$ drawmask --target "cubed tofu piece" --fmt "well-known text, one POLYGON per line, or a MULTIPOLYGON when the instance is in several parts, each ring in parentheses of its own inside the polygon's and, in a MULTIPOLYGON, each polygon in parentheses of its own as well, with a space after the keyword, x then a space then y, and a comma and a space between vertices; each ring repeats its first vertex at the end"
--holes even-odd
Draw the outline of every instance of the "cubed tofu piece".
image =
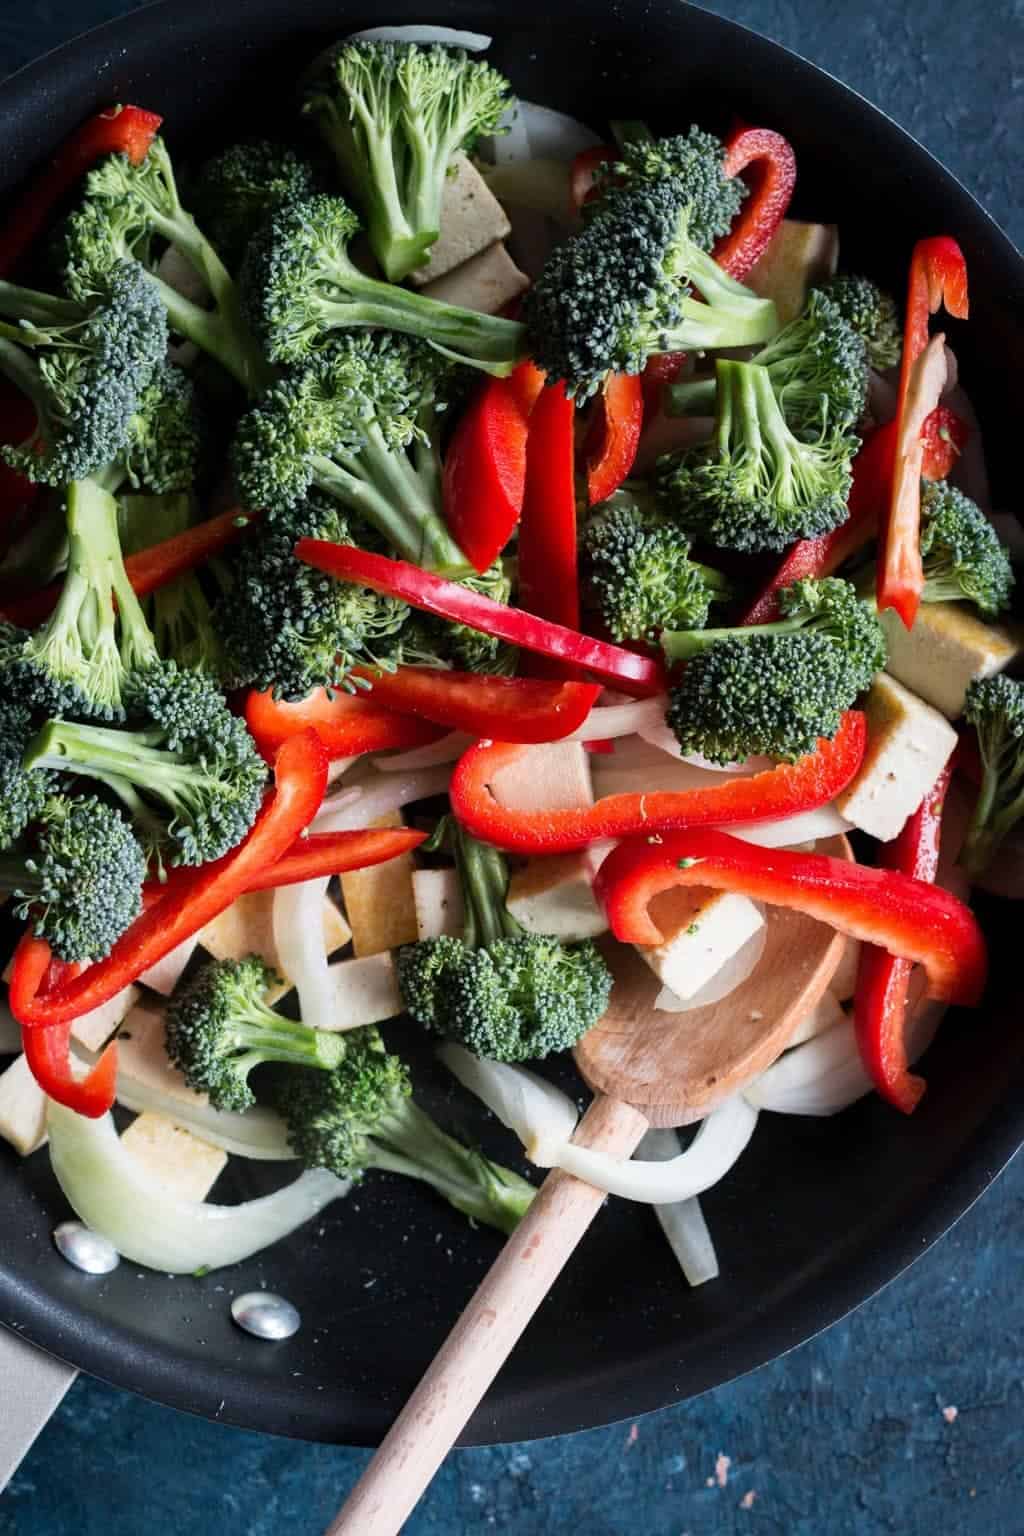
POLYGON ((803 1016, 787 1043, 788 1048, 804 1043, 844 1020, 845 1016, 839 1000, 832 990, 826 990, 815 1006, 803 1016))
POLYGON ((667 988, 684 1001, 697 993, 744 944, 764 926, 764 917, 757 905, 746 897, 733 893, 696 887, 678 887, 655 896, 650 905, 650 914, 664 936, 664 941, 658 946, 637 946, 638 953, 667 988))
POLYGON ((163 1007, 150 1000, 144 1000, 134 1007, 124 1020, 119 1038, 119 1085, 122 1078, 164 1095, 164 1101, 179 1102, 184 1116, 209 1104, 206 1096, 191 1089, 167 1057, 163 1007))
POLYGON ((386 951, 337 962, 327 968, 336 999, 333 1029, 344 1030, 379 1023, 398 1016, 405 1010, 398 984, 393 956, 386 951))
POLYGON ((496 800, 511 810, 526 813, 535 811, 586 808, 594 803, 589 756, 580 742, 557 742, 533 746, 517 760, 494 775, 492 786, 496 800))
POLYGON ((530 933, 551 935, 565 941, 593 938, 607 931, 608 925, 604 912, 593 891, 594 862, 588 849, 567 854, 535 858, 511 876, 507 899, 507 907, 515 919, 530 933))
MULTIPOLYGON (((340 878, 346 917, 351 930, 354 954, 358 956, 376 954, 416 940, 418 935, 413 883, 414 861, 411 854, 403 854, 383 864, 342 874, 340 878)), ((396 811, 371 823, 374 827, 402 827, 404 823, 400 812, 396 811)))
POLYGON ((195 1136, 192 1132, 160 1114, 144 1110, 127 1128, 121 1137, 123 1147, 178 1198, 197 1203, 205 1201, 227 1161, 227 1153, 195 1136))
POLYGON ((503 243, 497 242, 422 289, 424 295, 441 302, 488 314, 497 314, 529 286, 529 278, 515 264, 503 243))
MULTIPOLYGON (((199 932, 199 941, 202 948, 218 960, 239 960, 250 954, 260 955, 267 965, 283 975, 273 933, 273 912, 274 890, 246 893, 199 932)), ((325 952, 330 955, 348 943, 351 936, 349 927, 335 903, 325 896, 323 906, 323 921, 325 952)), ((271 988, 266 995, 269 1002, 274 1003, 291 990, 292 983, 285 977, 280 985, 271 988)))
POLYGON ((46 1097, 32 1075, 25 1057, 21 1055, 8 1065, 0 1075, 0 1138, 6 1141, 22 1156, 27 1156, 46 1142, 46 1097))
POLYGON ((835 801, 838 811, 858 828, 885 843, 895 838, 929 790, 957 744, 957 733, 939 711, 916 696, 896 680, 882 672, 875 678, 864 702, 869 733, 864 758, 853 782, 835 801))
POLYGON ((988 677, 1006 669, 1024 651, 1024 631, 1020 626, 986 622, 967 603, 922 603, 911 630, 907 631, 896 613, 889 609, 880 615, 888 643, 887 672, 952 720, 962 715, 967 686, 973 679, 988 677))
POLYGON ((464 904, 460 882, 455 868, 415 869, 412 876, 413 891, 418 939, 423 940, 446 936, 460 936, 463 930, 464 904))
POLYGON ((139 975, 139 981, 146 987, 164 997, 170 997, 199 944, 199 934, 193 934, 155 964, 139 975))
POLYGON ((410 279, 414 286, 425 287, 468 261, 509 234, 511 226, 505 211, 476 168, 463 153, 454 157, 445 182, 440 211, 440 233, 431 250, 428 262, 411 273, 410 279))
POLYGON ((774 301, 780 325, 784 326, 799 315, 804 307, 809 289, 833 275, 837 267, 839 247, 837 226, 788 220, 783 220, 764 253, 744 281, 756 294, 774 301))

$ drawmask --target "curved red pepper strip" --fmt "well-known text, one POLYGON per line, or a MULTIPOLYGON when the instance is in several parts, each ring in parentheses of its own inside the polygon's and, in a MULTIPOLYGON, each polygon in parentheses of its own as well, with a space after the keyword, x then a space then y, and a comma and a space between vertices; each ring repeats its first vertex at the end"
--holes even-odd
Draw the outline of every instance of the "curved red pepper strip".
POLYGON ((740 893, 754 900, 798 911, 853 937, 925 967, 931 996, 968 1007, 978 1004, 984 989, 987 961, 985 938, 970 908, 939 887, 894 871, 859 865, 824 855, 758 847, 721 831, 699 830, 665 836, 657 842, 635 840, 620 844, 602 864, 595 879, 595 893, 604 906, 614 935, 621 941, 648 946, 662 943, 665 937, 647 911, 656 894, 678 885, 696 885, 740 893))
POLYGON ((263 692, 251 691, 246 698, 245 715, 248 728, 264 756, 271 759, 283 743, 303 730, 311 728, 315 731, 332 761, 384 750, 405 749, 428 744, 439 739, 445 732, 433 725, 384 706, 368 694, 331 694, 319 689, 301 701, 275 700, 270 690, 263 692))
MULTIPOLYGON (((126 558, 125 570, 133 590, 141 598, 215 556, 232 543, 259 517, 260 513, 246 513, 235 508, 126 558)), ((55 607, 64 585, 59 581, 3 605, 0 616, 17 625, 32 628, 45 621, 55 607)))
POLYGON ((487 379, 459 421, 445 456, 443 470, 444 517, 455 541, 478 571, 485 571, 497 557, 513 533, 521 513, 525 486, 528 421, 534 400, 543 384, 543 374, 527 359, 507 378, 487 379))
POLYGON ((725 143, 724 174, 729 178, 748 169, 752 170, 750 191, 729 234, 718 242, 713 253, 715 261, 734 279, 743 281, 763 254, 787 212, 796 182, 796 158, 791 145, 783 136, 771 130, 744 126, 736 130, 725 143))
POLYGON ((528 748, 506 743, 484 742, 470 748, 457 763, 450 784, 451 809, 460 823, 475 836, 506 851, 534 854, 558 853, 581 848, 604 839, 656 834, 694 827, 757 823, 781 819, 828 803, 851 781, 860 765, 867 737, 864 715, 848 710, 835 737, 795 763, 781 765, 755 775, 722 781, 713 787, 672 792, 628 793, 609 795, 590 807, 521 813, 502 806, 491 787, 503 769, 516 762, 528 748))
POLYGON ((614 373, 608 375, 595 405, 595 413, 588 431, 586 448, 588 504, 594 506, 607 499, 629 475, 637 454, 644 414, 645 376, 614 373))
POLYGON ((657 353, 648 358, 641 376, 644 417, 654 416, 661 407, 663 389, 665 385, 674 382, 685 364, 687 353, 657 353))
POLYGON ((496 676, 401 666, 394 674, 372 675, 373 695, 396 711, 421 716, 444 727, 476 736, 515 742, 542 743, 562 739, 584 724, 601 691, 600 685, 575 681, 496 676))
POLYGON ((574 157, 569 174, 569 210, 572 215, 578 214, 584 204, 594 199, 598 193, 597 174, 602 164, 616 162, 619 158, 618 150, 613 146, 602 144, 583 150, 574 157))
POLYGON ((47 167, 32 181, 28 189, 6 215, 0 235, 0 278, 7 278, 45 227, 67 192, 101 157, 114 152, 125 153, 134 165, 141 162, 162 122, 161 116, 129 105, 112 107, 87 120, 59 148, 47 167))
MULTIPOLYGON (((898 445, 911 392, 910 388, 913 371, 929 344, 929 317, 943 305, 954 318, 968 318, 967 266, 959 245, 949 236, 936 236, 919 241, 913 251, 910 268, 896 423, 898 445)), ((924 583, 919 547, 920 483, 921 463, 902 459, 897 451, 888 506, 888 516, 878 555, 877 601, 879 611, 894 608, 907 629, 912 628, 924 583)))
POLYGON ((291 849, 272 865, 260 871, 246 887, 247 892, 275 889, 288 885, 376 866, 411 851, 425 841, 428 834, 411 829, 368 828, 334 833, 313 833, 296 840, 291 849))
POLYGON ((328 758, 316 734, 311 729, 291 738, 280 748, 275 763, 275 783, 245 841, 221 859, 193 871, 175 871, 162 896, 146 903, 143 913, 120 938, 106 958, 43 989, 35 949, 22 944, 16 952, 10 987, 10 1009, 22 1027, 63 1025, 108 1001, 146 970, 221 913, 263 873, 286 853, 320 808, 327 781, 328 758))
MULTIPOLYGON (((518 603, 527 614, 579 631, 580 624, 575 485, 575 401, 567 397, 560 382, 542 391, 529 418, 526 477, 518 545, 518 603)), ((577 675, 577 669, 556 657, 534 654, 527 658, 524 670, 531 676, 564 678, 577 675)))
MULTIPOLYGON (((22 1043, 30 1071, 43 1091, 56 1101, 90 1118, 95 1118, 105 1113, 113 1101, 117 1067, 116 1043, 110 1045, 87 1076, 75 1077, 70 1054, 71 1021, 61 1024, 23 1030, 22 1043)), ((26 997, 34 998, 41 988, 78 972, 81 968, 55 960, 46 941, 35 937, 29 928, 23 936, 16 951, 12 970, 11 993, 11 1010, 26 997)))
POLYGON ((928 480, 944 480, 952 473, 971 434, 971 429, 967 422, 948 406, 940 405, 927 418, 922 436, 924 452, 922 467, 922 477, 928 480))
MULTIPOLYGON (((912 961, 896 957, 873 945, 864 945, 860 953, 854 1004, 854 1019, 858 1046, 863 1063, 881 1097, 905 1114, 911 1113, 925 1091, 925 1080, 909 1072, 905 1035, 908 987, 913 967, 912 961)), ((953 770, 952 759, 940 774, 934 786, 894 841, 882 847, 880 866, 929 883, 935 882, 939 861, 942 811, 953 770)))
POLYGON ((454 622, 461 623, 524 649, 561 660, 615 683, 620 690, 644 696, 664 691, 664 675, 660 659, 641 655, 494 600, 408 562, 373 554, 355 547, 305 538, 294 547, 297 557, 339 579, 350 581, 402 600, 419 609, 454 622))

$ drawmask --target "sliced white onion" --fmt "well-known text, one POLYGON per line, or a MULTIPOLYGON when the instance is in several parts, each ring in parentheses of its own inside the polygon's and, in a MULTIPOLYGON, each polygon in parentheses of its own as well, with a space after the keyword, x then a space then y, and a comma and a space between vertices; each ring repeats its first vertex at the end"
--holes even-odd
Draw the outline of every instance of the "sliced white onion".
POLYGON ((387 773, 410 772, 456 761, 477 739, 465 732, 453 731, 434 742, 393 755, 379 755, 374 758, 374 769, 387 773))
POLYGON ((617 793, 647 793, 721 787, 722 777, 717 771, 696 766, 681 758, 674 758, 637 735, 621 742, 613 755, 595 755, 591 765, 595 796, 600 797, 617 793))
POLYGON ((685 1013, 719 1002, 748 979, 762 958, 767 940, 767 925, 763 923, 761 927, 723 964, 707 982, 687 999, 683 999, 666 987, 662 988, 655 1001, 655 1008, 669 1013, 685 1013))
POLYGON ((854 825, 841 815, 833 803, 776 821, 750 825, 724 825, 720 829, 754 845, 770 848, 785 848, 838 836, 851 830, 854 825))
POLYGON ((675 734, 666 722, 664 714, 664 701, 662 701, 662 714, 653 724, 641 724, 636 733, 650 745, 676 759, 708 772, 725 773, 733 777, 748 776, 767 770, 773 766, 772 760, 765 757, 751 757, 743 761, 724 764, 713 763, 699 754, 684 755, 675 734))
MULTIPOLYGON (((695 1287, 718 1277, 720 1271, 714 1246, 698 1198, 694 1197, 677 1203, 655 1206, 655 1214, 689 1285, 695 1287)), ((637 1157, 658 1161, 669 1161, 679 1155, 681 1149, 677 1133, 672 1130, 651 1128, 643 1138, 637 1152, 637 1157)))
POLYGON ((281 970, 294 983, 298 997, 302 1021, 311 1028, 330 1030, 336 1026, 336 997, 331 982, 323 936, 323 905, 330 877, 319 878, 279 888, 274 893, 272 914, 274 939, 281 970))
POLYGON ((119 1072, 117 1082, 117 1100, 123 1107, 136 1113, 155 1112, 190 1131, 203 1140, 231 1154, 259 1161, 290 1161, 295 1155, 289 1145, 284 1121, 274 1111, 258 1105, 243 1113, 217 1110, 207 1103, 186 1104, 176 1095, 162 1092, 150 1082, 119 1072))
POLYGON ((618 1161, 607 1154, 570 1143, 562 1148, 556 1164, 563 1170, 608 1193, 639 1202, 657 1205, 685 1200, 701 1193, 723 1178, 745 1149, 756 1126, 758 1111, 741 1096, 735 1096, 707 1116, 687 1150, 667 1162, 618 1161))
POLYGON ((433 24, 407 24, 403 25, 387 25, 365 29, 348 35, 351 41, 394 41, 421 44, 439 43, 450 47, 460 47, 472 52, 482 52, 492 45, 493 38, 485 34, 433 24))
POLYGON ((443 765, 405 773, 372 778, 335 800, 326 800, 314 821, 312 830, 316 832, 334 832, 364 828, 380 818, 409 804, 447 791, 451 775, 447 766, 443 765))
POLYGON ((581 726, 560 740, 573 741, 611 740, 635 735, 663 720, 667 702, 665 694, 650 698, 595 706, 581 726))
POLYGON ((519 114, 529 146, 530 156, 570 161, 578 154, 603 142, 599 135, 579 120, 546 106, 520 99, 518 103, 519 114))
POLYGON ((477 1057, 456 1043, 446 1043, 439 1048, 438 1056, 463 1086, 477 1097, 509 1128, 518 1136, 530 1161, 541 1168, 554 1166, 561 1150, 572 1136, 579 1118, 576 1104, 561 1090, 527 1069, 477 1057))
POLYGON ((107 1238, 121 1255, 131 1261, 167 1274, 187 1274, 240 1262, 290 1234, 334 1200, 346 1194, 350 1186, 325 1170, 309 1170, 281 1191, 231 1207, 184 1200, 174 1194, 122 1145, 109 1115, 93 1121, 51 1101, 47 1117, 50 1158, 58 1182, 77 1216, 89 1227, 107 1238))

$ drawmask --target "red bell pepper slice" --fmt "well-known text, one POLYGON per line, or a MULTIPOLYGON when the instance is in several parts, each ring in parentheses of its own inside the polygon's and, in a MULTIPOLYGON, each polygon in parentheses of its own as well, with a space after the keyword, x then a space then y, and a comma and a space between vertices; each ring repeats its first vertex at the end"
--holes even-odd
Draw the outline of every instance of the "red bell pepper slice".
POLYGON ((945 480, 952 472, 971 434, 971 429, 967 422, 948 406, 939 405, 927 418, 922 435, 923 450, 922 477, 928 480, 945 480))
POLYGON ((588 501, 592 507, 607 499, 629 475, 636 457, 643 422, 645 385, 643 376, 617 373, 607 375, 595 406, 595 413, 588 431, 586 449, 588 501))
POLYGON ((507 851, 531 854, 559 853, 578 849, 600 840, 661 833, 698 827, 770 822, 827 804, 852 780, 860 764, 866 741, 865 717, 860 712, 847 711, 834 739, 821 741, 816 751, 790 764, 782 764, 758 774, 723 781, 713 787, 670 792, 612 794, 585 808, 543 810, 528 814, 504 808, 490 787, 501 770, 517 761, 528 748, 502 742, 482 742, 469 749, 456 765, 449 789, 453 814, 474 836, 507 851))
MULTIPOLYGON (((34 1079, 48 1096, 81 1114, 94 1118, 104 1114, 113 1102, 117 1063, 116 1046, 109 1046, 87 1076, 75 1076, 70 1053, 71 1021, 62 1024, 24 1029, 22 1040, 25 1056, 34 1079)), ((16 950, 14 973, 22 990, 33 996, 44 986, 77 974, 81 968, 54 959, 47 941, 36 938, 28 929, 16 950)))
MULTIPOLYGON (((125 570, 133 590, 141 598, 215 556, 232 543, 259 517, 258 513, 242 512, 236 508, 188 529, 181 533, 125 558, 125 570)), ((58 581, 4 605, 1 616, 12 623, 31 628, 45 621, 56 605, 64 583, 58 581)))
MULTIPOLYGON (((526 479, 518 547, 518 592, 520 607, 535 617, 578 630, 580 622, 575 490, 575 405, 559 382, 541 392, 529 420, 526 479)), ((538 678, 575 676, 577 669, 544 654, 528 658, 526 669, 538 678)))
MULTIPOLYGON (((909 1071, 905 1034, 908 987, 914 964, 874 945, 863 945, 859 959, 854 1006, 855 1029, 861 1059, 881 1097, 904 1113, 911 1113, 925 1091, 925 1080, 909 1071)), ((952 759, 940 774, 934 786, 894 841, 881 847, 880 866, 930 884, 935 881, 939 862, 942 810, 953 770, 952 759)))
POLYGON ((585 203, 592 201, 598 194, 597 176, 602 164, 614 164, 619 158, 618 150, 613 146, 602 144, 583 150, 574 157, 570 170, 569 189, 570 214, 577 215, 585 203))
POLYGON ((299 837, 288 851, 273 864, 260 870, 246 887, 247 892, 272 889, 379 865, 414 849, 426 840, 427 834, 413 829, 369 828, 331 833, 313 833, 299 837))
POLYGON ((731 134, 725 145, 724 175, 731 177, 751 169, 750 191, 730 232, 717 243, 713 253, 715 261, 736 280, 742 281, 760 259, 786 214, 796 182, 796 157, 791 145, 783 136, 769 129, 741 126, 731 134))
POLYGON ((877 588, 878 610, 895 609, 908 630, 913 624, 924 583, 919 546, 920 486, 924 453, 921 439, 927 417, 938 403, 933 394, 938 368, 927 369, 926 352, 929 347, 929 317, 944 306, 954 318, 968 318, 967 266, 959 245, 947 235, 919 240, 911 257, 897 413, 897 443, 887 521, 879 553, 877 588))
POLYGON ((767 904, 799 911, 854 938, 885 948, 889 953, 925 967, 931 996, 969 1007, 979 1003, 986 979, 987 960, 984 936, 970 908, 939 887, 892 870, 867 867, 824 855, 758 847, 716 829, 677 833, 654 842, 639 839, 621 844, 604 860, 595 879, 595 892, 605 907, 613 934, 621 941, 647 946, 661 944, 665 938, 647 909, 658 893, 679 885, 695 885, 736 892, 767 904))
POLYGON ((392 674, 372 674, 373 695, 401 714, 419 715, 441 726, 483 738, 530 743, 556 741, 572 733, 585 722, 601 691, 600 684, 574 681, 495 676, 403 666, 392 674))
POLYGON ((438 740, 445 732, 423 720, 395 712, 367 693, 352 695, 337 692, 332 695, 321 689, 298 701, 276 700, 270 691, 248 693, 244 713, 249 730, 264 756, 271 760, 284 742, 304 730, 313 728, 332 761, 384 750, 413 748, 438 740))
POLYGON ((646 418, 655 415, 661 407, 663 387, 676 380, 686 361, 687 353, 657 353, 648 358, 641 376, 643 399, 643 413, 646 418))
POLYGON ((134 165, 141 162, 162 122, 162 117, 137 107, 129 105, 112 107, 87 120, 60 147, 46 168, 33 182, 5 218, 0 238, 0 278, 7 278, 44 229, 60 203, 76 182, 102 157, 111 153, 124 153, 134 165))
POLYGON ((536 396, 543 384, 543 374, 527 359, 507 378, 488 379, 462 416, 453 435, 444 460, 443 487, 445 517, 452 536, 476 569, 482 572, 493 563, 513 533, 521 513, 525 486, 528 419, 536 396))
POLYGON ((410 563, 375 554, 350 546, 305 538, 296 543, 296 556, 331 575, 401 599, 417 608, 453 622, 461 623, 517 646, 584 669, 615 684, 620 690, 644 696, 664 690, 664 678, 660 661, 593 638, 492 599, 410 563))
POLYGON ((45 971, 40 969, 37 949, 23 941, 16 952, 10 986, 10 1008, 23 1027, 64 1025, 104 1003, 217 916, 288 851, 319 809, 327 782, 328 759, 316 733, 310 730, 288 740, 279 750, 275 763, 275 784, 245 841, 219 860, 192 871, 176 871, 161 895, 146 903, 143 913, 123 935, 105 959, 44 988, 45 971))

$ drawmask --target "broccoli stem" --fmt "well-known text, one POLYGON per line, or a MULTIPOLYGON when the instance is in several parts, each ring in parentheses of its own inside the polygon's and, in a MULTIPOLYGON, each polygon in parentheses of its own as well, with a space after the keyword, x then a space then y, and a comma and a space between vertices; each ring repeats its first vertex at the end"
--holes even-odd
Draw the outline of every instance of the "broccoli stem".
POLYGON ((205 776, 203 766, 159 745, 164 738, 163 729, 123 731, 53 719, 40 730, 29 747, 24 760, 25 768, 50 768, 65 772, 72 771, 104 783, 125 800, 124 785, 155 794, 175 811, 188 811, 202 805, 205 776))
POLYGON ((232 1068, 244 1078, 257 1066, 269 1061, 332 1071, 341 1063, 346 1049, 343 1035, 330 1033, 288 1019, 278 1014, 260 998, 240 1000, 221 1044, 223 1052, 232 1057, 232 1068), (234 1054, 241 1048, 242 1054, 234 1054))
MULTIPOLYGON (((43 326, 76 324, 84 319, 83 307, 74 301, 57 297, 5 281, 0 281, 0 314, 43 326)), ((25 339, 31 344, 31 332, 25 339)), ((13 335, 19 334, 16 327, 13 335)))
POLYGON ((662 398, 666 414, 670 416, 715 416, 717 400, 717 381, 713 378, 693 379, 670 385, 663 391, 662 398))
POLYGON ((780 330, 774 302, 759 297, 718 267, 711 256, 687 240, 681 254, 679 275, 695 287, 705 302, 687 295, 680 302, 681 319, 668 338, 654 337, 652 350, 667 351, 745 346, 768 341, 780 330))
POLYGON ((523 930, 508 911, 505 902, 508 886, 507 862, 499 850, 474 838, 458 825, 454 824, 454 853, 465 905, 463 941, 470 948, 485 948, 498 939, 520 936, 523 930))
POLYGON ((786 620, 781 620, 770 623, 732 628, 727 627, 694 631, 663 631, 660 638, 667 659, 672 662, 685 661, 705 650, 717 642, 726 639, 747 640, 759 635, 783 635, 793 633, 807 626, 807 618, 799 616, 786 620))
POLYGON ((467 1217, 511 1234, 527 1210, 536 1192, 532 1185, 509 1170, 499 1167, 480 1153, 447 1136, 434 1121, 409 1098, 398 1100, 374 1130, 368 1146, 367 1166, 402 1174, 427 1183, 467 1217))
POLYGON ((992 762, 983 750, 984 769, 981 785, 968 828, 960 863, 970 877, 980 875, 987 867, 994 854, 1024 814, 1024 787, 996 812, 993 812, 1006 777, 1019 779, 1024 771, 1024 762, 1014 771, 1017 743, 1013 741, 1009 752, 1001 755, 1012 759, 1008 765, 997 756, 992 762))
POLYGON ((353 297, 338 300, 322 299, 320 309, 327 328, 373 327, 396 330, 427 340, 439 351, 460 361, 468 360, 498 375, 509 374, 525 354, 525 328, 521 323, 438 302, 424 295, 365 277, 351 262, 337 263, 336 278, 339 288, 353 297))

